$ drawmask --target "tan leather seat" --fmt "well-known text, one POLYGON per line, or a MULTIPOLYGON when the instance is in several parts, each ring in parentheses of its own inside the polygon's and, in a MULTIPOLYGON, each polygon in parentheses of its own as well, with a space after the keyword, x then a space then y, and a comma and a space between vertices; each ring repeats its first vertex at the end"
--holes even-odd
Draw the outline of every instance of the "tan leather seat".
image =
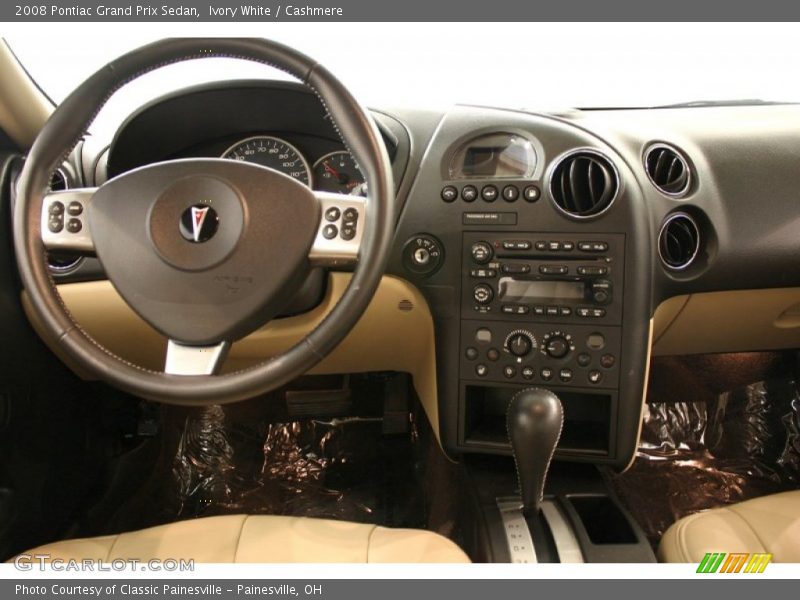
POLYGON ((658 554, 661 562, 699 562, 707 552, 745 553, 772 553, 774 562, 800 562, 800 491, 793 491, 763 497, 691 515, 678 521, 666 531, 661 541, 658 554))
POLYGON ((61 541, 35 548, 24 554, 49 554, 51 559, 74 560, 90 559, 109 561, 116 559, 137 559, 143 561, 154 559, 193 559, 199 563, 326 562, 355 563, 447 563, 470 562, 464 552, 450 540, 430 531, 407 529, 393 529, 367 524, 308 518, 258 515, 230 515, 188 520, 117 535, 61 541))

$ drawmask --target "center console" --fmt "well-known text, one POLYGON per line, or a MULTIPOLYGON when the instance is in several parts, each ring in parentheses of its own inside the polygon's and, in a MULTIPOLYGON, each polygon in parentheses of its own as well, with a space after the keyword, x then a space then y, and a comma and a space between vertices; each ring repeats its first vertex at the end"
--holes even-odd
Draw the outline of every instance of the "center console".
POLYGON ((459 377, 462 426, 459 435, 461 446, 477 451, 507 451, 508 441, 503 421, 510 384, 539 385, 556 390, 563 396, 566 411, 564 436, 558 452, 609 455, 610 429, 620 381, 619 360, 622 352, 623 280, 625 256, 625 236, 621 234, 588 235, 584 233, 516 232, 512 235, 493 232, 467 232, 463 233, 459 377))

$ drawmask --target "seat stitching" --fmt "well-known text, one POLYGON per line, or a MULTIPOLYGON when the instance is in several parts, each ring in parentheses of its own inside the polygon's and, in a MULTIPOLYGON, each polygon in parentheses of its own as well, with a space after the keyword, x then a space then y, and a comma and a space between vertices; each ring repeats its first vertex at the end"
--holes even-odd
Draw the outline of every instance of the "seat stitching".
POLYGON ((239 533, 236 540, 236 544, 234 549, 234 553, 232 562, 237 564, 238 560, 238 552, 241 541, 242 536, 244 527, 246 523, 250 517, 250 515, 245 515, 242 521, 240 528, 239 533))
POLYGON ((734 506, 732 506, 727 508, 727 510, 738 517, 747 527, 751 531, 762 547, 766 551, 770 551, 767 545, 761 537, 756 530, 746 518, 740 512, 736 510, 734 506))
POLYGON ((365 563, 370 563, 370 550, 373 536, 374 532, 378 529, 378 525, 373 525, 367 538, 366 551, 365 563))
POLYGON ((117 534, 112 542, 111 546, 110 546, 106 556, 106 562, 110 561, 113 550, 117 542, 122 536, 124 534, 117 534))

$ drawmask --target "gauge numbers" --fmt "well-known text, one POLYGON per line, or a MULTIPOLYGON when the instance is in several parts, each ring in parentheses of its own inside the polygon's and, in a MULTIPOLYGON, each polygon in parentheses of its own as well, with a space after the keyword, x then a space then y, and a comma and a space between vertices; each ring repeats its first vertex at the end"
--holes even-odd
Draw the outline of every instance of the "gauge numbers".
POLYGON ((250 162, 273 169, 290 176, 306 185, 311 187, 311 170, 307 161, 296 147, 284 140, 273 136, 255 136, 239 141, 229 148, 222 154, 222 158, 250 162))
POLYGON ((313 171, 316 190, 359 196, 366 196, 366 186, 364 178, 351 154, 346 151, 335 151, 323 156, 314 164, 313 171))

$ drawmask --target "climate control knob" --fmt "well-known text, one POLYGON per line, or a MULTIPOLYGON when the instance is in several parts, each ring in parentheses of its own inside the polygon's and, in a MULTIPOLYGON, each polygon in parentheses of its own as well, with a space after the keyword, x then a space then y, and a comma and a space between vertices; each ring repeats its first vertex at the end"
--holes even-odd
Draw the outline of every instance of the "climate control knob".
POLYGON ((489 304, 492 300, 494 296, 494 292, 491 286, 484 284, 480 284, 475 286, 473 290, 473 297, 476 303, 483 305, 489 304))
POLYGON ((575 347, 571 335, 558 331, 554 331, 545 335, 542 340, 542 352, 549 357, 555 359, 560 359, 566 357, 575 347))
POLYGON ((493 248, 489 243, 480 241, 473 244, 472 245, 470 250, 473 261, 479 264, 484 264, 490 261, 493 257, 493 248))
POLYGON ((535 338, 530 332, 524 331, 512 331, 507 337, 505 341, 505 347, 509 353, 520 358, 528 355, 536 346, 535 338))

